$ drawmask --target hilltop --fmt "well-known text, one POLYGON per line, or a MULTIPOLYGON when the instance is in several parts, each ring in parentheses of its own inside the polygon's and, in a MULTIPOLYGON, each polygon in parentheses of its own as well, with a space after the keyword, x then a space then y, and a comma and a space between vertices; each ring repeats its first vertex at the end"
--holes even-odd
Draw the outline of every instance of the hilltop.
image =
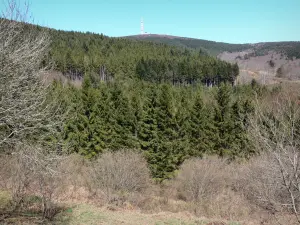
POLYGON ((229 51, 231 52, 236 51, 240 51, 248 49, 252 47, 252 45, 250 44, 231 44, 222 42, 218 42, 207 40, 198 39, 185 37, 181 37, 169 35, 159 34, 144 34, 146 35, 141 35, 125 36, 124 38, 140 40, 148 41, 152 41, 158 43, 162 43, 184 48, 200 50, 200 49, 208 52, 209 54, 217 56, 220 53, 225 51, 229 51))

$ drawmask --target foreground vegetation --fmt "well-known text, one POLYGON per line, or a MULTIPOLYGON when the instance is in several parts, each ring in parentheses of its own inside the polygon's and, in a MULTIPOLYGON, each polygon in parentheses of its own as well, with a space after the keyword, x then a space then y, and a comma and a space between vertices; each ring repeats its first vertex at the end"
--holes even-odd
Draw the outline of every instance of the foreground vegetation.
MULTIPOLYGON (((234 221, 247 224, 273 223, 289 224, 300 223, 299 139, 300 131, 299 97, 298 86, 285 86, 263 87, 253 81, 251 85, 241 86, 232 86, 232 81, 238 73, 237 67, 198 53, 153 44, 112 39, 87 34, 59 33, 51 46, 51 30, 41 29, 15 21, 23 18, 15 6, 9 8, 5 17, 13 20, 0 20, 1 43, 6 43, 0 46, 1 73, 0 127, 0 222, 9 223, 27 222, 31 223, 103 223, 116 218, 110 218, 112 211, 129 210, 156 213, 163 211, 178 212, 190 212, 192 219, 186 223, 222 224, 234 221), (51 61, 60 55, 64 56, 57 61, 56 68, 61 68, 65 75, 84 74, 82 85, 78 87, 56 81, 47 87, 42 78, 51 61), (94 53, 105 44, 108 48, 101 53, 101 63, 94 67, 98 53, 94 53), (122 63, 111 56, 112 52, 121 57, 126 49, 127 56, 122 63), (211 218, 207 222, 194 216, 211 218), (136 47, 136 55, 128 50, 136 47), (74 61, 59 64, 68 58, 74 61), (169 61, 175 62, 170 66, 164 65, 169 61), (103 207, 107 209, 104 213, 98 212, 103 207), (63 48, 52 48, 59 43, 63 48), (102 73, 95 73, 100 66, 102 73), (82 56, 86 64, 81 64, 82 56), (81 48, 87 48, 83 54, 81 48), (65 51, 55 56, 61 50, 65 51)), ((163 219, 163 223, 181 223, 180 219, 163 219)), ((142 214, 141 218, 154 223, 160 222, 142 214)), ((15 1, 8 1, 14 6, 15 1)))

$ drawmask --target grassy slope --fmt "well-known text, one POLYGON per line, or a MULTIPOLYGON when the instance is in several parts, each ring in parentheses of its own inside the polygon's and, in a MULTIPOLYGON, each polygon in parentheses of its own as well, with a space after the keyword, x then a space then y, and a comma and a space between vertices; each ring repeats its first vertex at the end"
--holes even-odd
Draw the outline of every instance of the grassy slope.
MULTIPOLYGON (((213 224, 212 221, 206 220, 208 219, 197 218, 193 216, 188 213, 175 213, 163 212, 155 214, 145 214, 138 211, 114 211, 93 206, 81 204, 71 209, 69 209, 63 212, 56 217, 55 224, 67 224, 78 225, 83 224, 87 225, 98 224, 103 224, 116 225, 120 224, 131 225, 169 225, 204 225, 213 224)), ((222 223, 219 221, 218 225, 241 225, 241 223, 235 222, 230 222, 222 223)))
POLYGON ((212 221, 204 218, 198 218, 187 212, 175 213, 165 212, 149 214, 143 213, 137 210, 129 210, 119 209, 117 210, 113 207, 104 207, 100 208, 89 204, 78 204, 72 207, 68 204, 65 204, 64 210, 57 215, 56 216, 53 221, 46 221, 42 220, 41 215, 23 212, 24 213, 12 215, 4 220, 1 221, 1 211, 5 209, 8 206, 12 196, 6 191, 0 191, 0 225, 5 224, 21 224, 25 225, 34 224, 40 224, 73 225, 94 225, 99 224, 116 225, 120 224, 129 225, 178 225, 210 225, 214 224, 219 225, 241 225, 241 223, 228 221, 222 223, 219 221, 213 220, 218 223, 212 223, 212 221))

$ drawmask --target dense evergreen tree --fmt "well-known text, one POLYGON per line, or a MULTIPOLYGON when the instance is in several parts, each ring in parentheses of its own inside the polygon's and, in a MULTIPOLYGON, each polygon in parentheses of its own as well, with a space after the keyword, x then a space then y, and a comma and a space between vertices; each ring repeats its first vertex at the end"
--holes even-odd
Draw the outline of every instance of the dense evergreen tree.
POLYGON ((106 151, 118 150, 122 148, 137 148, 143 152, 149 164, 153 177, 159 181, 170 178, 185 159, 194 156, 202 156, 206 154, 217 154, 221 156, 228 156, 233 159, 237 157, 243 157, 247 158, 253 154, 247 131, 249 116, 252 110, 251 102, 247 96, 251 95, 252 87, 234 88, 227 84, 223 84, 218 88, 202 88, 190 86, 173 86, 169 84, 157 84, 129 82, 125 84, 116 82, 110 83, 101 82, 97 85, 93 85, 92 79, 88 75, 84 81, 81 89, 71 87, 68 93, 71 97, 69 104, 71 109, 65 125, 64 138, 71 151, 77 152, 89 158, 106 151), (211 104, 215 99, 215 106, 211 108, 211 104))
POLYGON ((198 92, 196 95, 193 105, 190 111, 189 122, 189 130, 188 128, 189 136, 189 140, 191 144, 190 148, 192 152, 191 156, 201 156, 206 153, 211 153, 213 149, 214 141, 212 137, 214 136, 215 130, 213 125, 213 121, 210 113, 204 105, 201 94, 198 92))
POLYGON ((137 147, 137 143, 135 143, 134 134, 135 134, 134 125, 134 117, 131 110, 128 98, 124 94, 121 89, 121 87, 117 84, 113 84, 111 88, 111 95, 109 104, 111 105, 111 115, 113 123, 109 125, 113 126, 114 131, 113 142, 111 147, 116 150, 126 147, 127 148, 132 148, 137 147))
POLYGON ((253 111, 253 106, 250 101, 250 100, 247 99, 243 101, 241 99, 237 99, 235 103, 233 104, 232 109, 231 118, 233 122, 232 134, 234 137, 232 148, 230 154, 231 158, 240 157, 244 158, 248 158, 255 153, 254 150, 255 149, 252 144, 249 138, 247 131, 247 129, 249 125, 249 116, 253 111))
POLYGON ((67 122, 66 121, 65 134, 66 134, 65 138, 70 144, 74 151, 79 153, 89 158, 90 158, 101 152, 103 148, 103 144, 99 134, 100 130, 98 121, 99 109, 96 104, 97 98, 97 92, 93 89, 90 77, 86 76, 83 83, 81 92, 74 95, 74 103, 72 107, 72 112, 71 116, 67 122))
POLYGON ((231 89, 229 85, 227 84, 222 83, 218 90, 217 89, 216 99, 216 103, 214 120, 214 124, 217 130, 215 143, 215 151, 218 155, 223 156, 229 155, 231 150, 232 144, 234 140, 233 139, 232 131, 233 127, 233 122, 230 117, 231 109, 231 89))

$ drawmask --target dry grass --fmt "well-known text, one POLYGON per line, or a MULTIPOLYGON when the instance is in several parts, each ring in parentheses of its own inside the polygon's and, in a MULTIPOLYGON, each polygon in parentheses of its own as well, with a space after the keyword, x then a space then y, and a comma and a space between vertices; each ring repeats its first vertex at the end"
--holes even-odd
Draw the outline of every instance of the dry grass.
POLYGON ((176 213, 164 212, 149 214, 145 214, 138 211, 127 211, 129 210, 112 211, 105 208, 99 208, 89 205, 85 205, 81 204, 60 214, 56 221, 55 220, 56 224, 87 224, 85 225, 94 224, 105 224, 116 225, 118 224, 143 225, 182 225, 241 225, 242 223, 218 220, 211 220, 204 218, 195 217, 190 213, 186 212, 176 213))

